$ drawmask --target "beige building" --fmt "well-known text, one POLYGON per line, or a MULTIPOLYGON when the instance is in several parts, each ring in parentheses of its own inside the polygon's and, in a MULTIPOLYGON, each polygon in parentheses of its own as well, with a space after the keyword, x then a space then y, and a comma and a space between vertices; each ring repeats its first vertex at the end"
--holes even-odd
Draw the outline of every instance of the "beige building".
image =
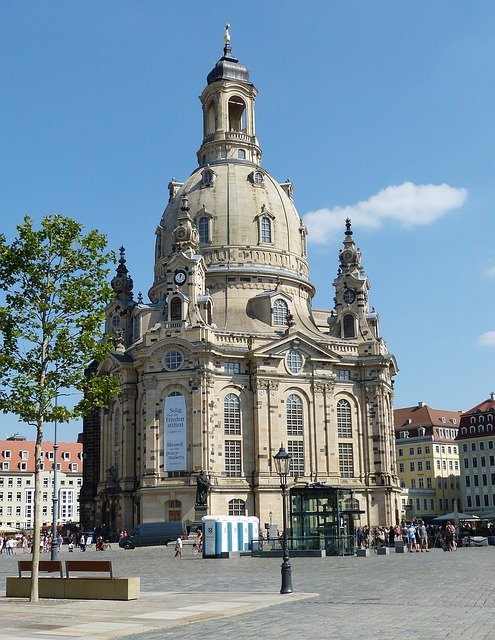
POLYGON ((401 517, 406 519, 440 515, 454 511, 456 501, 460 510, 460 470, 458 446, 455 441, 458 432, 461 412, 433 409, 421 401, 417 406, 398 409, 394 411, 397 470, 402 490, 401 507, 401 517))
MULTIPOLYGON (((34 503, 35 441, 27 441, 23 436, 15 435, 0 442, 0 531, 8 529, 32 529, 34 522, 34 503)), ((79 522, 79 493, 82 485, 83 465, 82 444, 70 442, 59 442, 57 452, 57 482, 58 510, 57 523, 79 522)), ((43 523, 52 523, 53 506, 54 454, 54 442, 42 442, 42 457, 40 461, 41 487, 41 511, 43 523)))
POLYGON ((86 419, 84 436, 88 442, 99 432, 99 479, 94 497, 86 492, 83 506, 88 524, 105 524, 108 530, 129 529, 137 522, 176 519, 197 520, 196 477, 204 469, 210 481, 206 512, 212 514, 246 514, 258 516, 262 522, 281 522, 280 484, 272 461, 282 442, 292 456, 290 516, 293 534, 320 536, 339 528, 339 513, 350 530, 357 524, 389 524, 396 521, 400 495, 395 466, 391 378, 397 373, 396 363, 379 334, 377 314, 368 308, 369 282, 348 220, 342 248, 330 268, 339 272, 333 283, 334 309, 317 310, 311 305, 315 290, 309 277, 306 229, 295 207, 291 181, 278 182, 260 165, 261 148, 255 133, 255 90, 246 68, 233 56, 227 36, 224 54, 207 76, 207 84, 201 95, 203 136, 197 155, 198 165, 184 182, 170 181, 170 199, 155 232, 154 280, 149 292, 150 302, 134 301, 123 250, 112 286, 116 297, 107 310, 107 331, 115 338, 115 351, 100 367, 100 371, 113 373, 120 380, 121 392, 108 410, 86 419))
POLYGON ((463 511, 484 518, 495 518, 495 433, 494 429, 495 417, 495 393, 491 393, 489 399, 485 400, 468 411, 462 414, 457 442, 460 453, 461 481, 463 511))

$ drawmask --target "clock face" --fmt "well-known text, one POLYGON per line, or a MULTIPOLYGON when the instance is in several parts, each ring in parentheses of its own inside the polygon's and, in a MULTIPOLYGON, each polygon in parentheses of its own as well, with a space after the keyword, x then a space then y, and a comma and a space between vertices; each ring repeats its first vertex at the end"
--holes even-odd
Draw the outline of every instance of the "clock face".
POLYGON ((179 286, 183 284, 186 280, 187 276, 186 272, 184 270, 180 269, 175 272, 174 276, 174 280, 175 284, 179 285, 179 286))
POLYGON ((342 256, 342 260, 348 262, 352 261, 353 257, 353 252, 350 250, 346 250, 341 254, 342 256))
POLYGON ((352 289, 349 288, 344 291, 343 297, 344 301, 348 304, 352 304, 354 301, 356 297, 356 292, 352 289))

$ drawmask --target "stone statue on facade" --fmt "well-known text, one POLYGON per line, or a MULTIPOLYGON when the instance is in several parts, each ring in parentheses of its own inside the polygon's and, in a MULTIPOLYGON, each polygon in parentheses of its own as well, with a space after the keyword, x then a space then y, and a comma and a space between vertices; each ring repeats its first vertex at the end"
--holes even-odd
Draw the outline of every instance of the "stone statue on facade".
POLYGON ((201 506, 206 505, 207 500, 207 496, 210 484, 208 478, 202 469, 197 478, 196 506, 197 505, 201 506))

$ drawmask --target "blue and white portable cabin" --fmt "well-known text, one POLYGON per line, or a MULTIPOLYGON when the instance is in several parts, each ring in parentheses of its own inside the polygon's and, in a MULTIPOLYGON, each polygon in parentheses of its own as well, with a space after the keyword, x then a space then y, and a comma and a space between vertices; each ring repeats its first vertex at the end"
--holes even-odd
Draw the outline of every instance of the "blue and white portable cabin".
POLYGON ((203 528, 203 557, 221 557, 224 553, 228 552, 227 522, 225 520, 225 516, 205 516, 202 518, 203 528))
POLYGON ((247 516, 248 530, 249 550, 253 550, 253 541, 259 541, 259 519, 254 516, 247 516))
POLYGON ((230 552, 235 552, 239 550, 238 539, 238 533, 237 528, 238 516, 225 516, 227 524, 228 550, 230 552))
POLYGON ((238 545, 239 551, 246 551, 250 550, 250 546, 248 520, 247 516, 239 516, 237 521, 238 541, 238 545))

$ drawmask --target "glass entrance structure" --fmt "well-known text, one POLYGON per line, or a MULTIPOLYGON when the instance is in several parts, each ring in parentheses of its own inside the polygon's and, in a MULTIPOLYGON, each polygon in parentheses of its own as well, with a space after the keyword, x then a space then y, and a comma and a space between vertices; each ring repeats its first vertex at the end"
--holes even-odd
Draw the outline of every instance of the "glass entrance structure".
POLYGON ((325 550, 328 555, 352 555, 355 550, 355 519, 360 515, 359 503, 354 497, 351 491, 316 483, 312 486, 290 489, 290 524, 289 547, 294 550, 325 550))

